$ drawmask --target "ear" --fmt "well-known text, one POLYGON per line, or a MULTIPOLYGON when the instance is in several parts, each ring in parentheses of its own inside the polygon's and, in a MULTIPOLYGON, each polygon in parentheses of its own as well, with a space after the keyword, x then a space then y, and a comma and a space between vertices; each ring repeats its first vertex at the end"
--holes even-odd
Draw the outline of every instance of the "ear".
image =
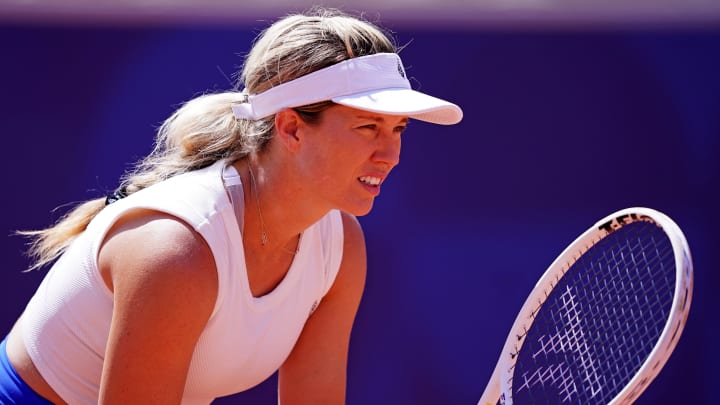
POLYGON ((276 136, 279 142, 291 151, 295 151, 299 148, 302 138, 300 129, 303 123, 299 115, 292 109, 285 109, 285 110, 278 112, 275 117, 275 122, 276 136))

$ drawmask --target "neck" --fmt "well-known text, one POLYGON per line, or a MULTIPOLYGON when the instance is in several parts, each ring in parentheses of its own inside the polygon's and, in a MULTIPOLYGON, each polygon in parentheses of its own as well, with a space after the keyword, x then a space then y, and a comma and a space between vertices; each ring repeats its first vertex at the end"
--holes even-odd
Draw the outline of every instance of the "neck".
POLYGON ((327 210, 313 210, 303 209, 302 190, 297 187, 297 183, 292 177, 292 172, 270 164, 270 159, 264 160, 258 156, 234 163, 242 178, 245 195, 244 232, 245 245, 269 254, 278 252, 295 253, 299 243, 299 237, 305 230, 326 214, 327 210))

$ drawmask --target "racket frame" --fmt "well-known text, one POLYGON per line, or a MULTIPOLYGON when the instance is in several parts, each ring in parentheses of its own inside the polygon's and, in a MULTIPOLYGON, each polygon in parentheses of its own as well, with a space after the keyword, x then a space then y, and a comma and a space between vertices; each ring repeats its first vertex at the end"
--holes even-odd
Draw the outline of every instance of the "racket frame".
POLYGON ((477 405, 495 405, 499 402, 506 405, 512 405, 511 386, 515 362, 529 330, 534 320, 534 314, 538 312, 554 288, 574 263, 586 252, 601 240, 623 226, 639 221, 649 221, 662 228, 667 235, 672 245, 676 268, 675 289, 670 314, 658 341, 635 375, 609 404, 614 405, 630 404, 637 399, 659 373, 676 346, 686 322, 692 297, 693 283, 693 272, 691 255, 686 239, 678 225, 661 212, 646 207, 634 207, 618 211, 602 219, 578 237, 556 258, 538 281, 526 300, 514 322, 489 382, 477 405))

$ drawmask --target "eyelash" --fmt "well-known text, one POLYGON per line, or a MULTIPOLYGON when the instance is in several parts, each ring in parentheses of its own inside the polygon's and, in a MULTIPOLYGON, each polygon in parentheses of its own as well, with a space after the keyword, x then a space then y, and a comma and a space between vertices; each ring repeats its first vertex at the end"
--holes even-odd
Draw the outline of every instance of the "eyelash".
MULTIPOLYGON (((375 124, 368 124, 360 127, 360 128, 367 129, 375 130, 377 129, 377 125, 375 124)), ((402 133, 403 132, 407 129, 407 126, 398 126, 394 128, 394 131, 402 133)))

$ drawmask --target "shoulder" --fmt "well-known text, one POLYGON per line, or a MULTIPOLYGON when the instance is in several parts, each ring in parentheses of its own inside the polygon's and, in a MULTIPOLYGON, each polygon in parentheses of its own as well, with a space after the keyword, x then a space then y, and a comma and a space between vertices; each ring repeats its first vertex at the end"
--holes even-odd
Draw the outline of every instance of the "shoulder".
POLYGON ((344 245, 346 254, 355 254, 360 253, 365 254, 365 240, 361 225, 355 216, 345 212, 341 212, 341 215, 343 230, 344 245), (349 248, 350 252, 347 252, 349 248))
POLYGON ((364 246, 364 237, 361 225, 354 215, 338 210, 333 210, 326 215, 315 225, 322 235, 325 240, 330 240, 339 247, 350 244, 354 246, 361 242, 364 246))
POLYGON ((365 254, 365 240, 361 225, 354 215, 344 212, 334 210, 324 217, 321 227, 326 248, 326 262, 331 272, 337 273, 341 267, 352 262, 359 262, 364 266, 365 254))
POLYGON ((109 288, 113 291, 120 285, 130 288, 140 287, 149 288, 186 288, 192 286, 197 299, 216 294, 217 288, 217 277, 212 251, 202 236, 184 221, 167 213, 144 209, 134 209, 121 216, 109 230, 101 244, 98 256, 98 265, 100 272, 109 288))
POLYGON ((356 217, 350 214, 343 212, 341 214, 343 229, 343 253, 338 272, 337 279, 330 291, 331 294, 341 291, 354 297, 358 300, 365 283, 367 262, 366 261, 366 248, 364 236, 361 226, 356 217))

